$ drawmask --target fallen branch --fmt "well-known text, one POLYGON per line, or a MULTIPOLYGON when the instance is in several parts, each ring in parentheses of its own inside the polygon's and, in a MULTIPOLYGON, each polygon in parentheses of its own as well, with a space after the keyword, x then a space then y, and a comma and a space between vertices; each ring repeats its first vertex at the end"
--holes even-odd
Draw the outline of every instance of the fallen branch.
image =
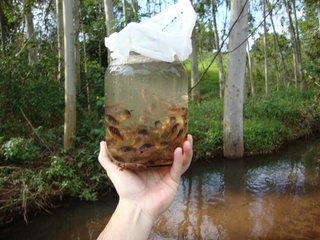
POLYGON ((46 143, 40 136, 37 132, 35 128, 33 126, 29 119, 27 117, 21 107, 20 110, 23 116, 32 129, 33 131, 40 141, 46 148, 52 155, 53 153, 52 151, 46 143))

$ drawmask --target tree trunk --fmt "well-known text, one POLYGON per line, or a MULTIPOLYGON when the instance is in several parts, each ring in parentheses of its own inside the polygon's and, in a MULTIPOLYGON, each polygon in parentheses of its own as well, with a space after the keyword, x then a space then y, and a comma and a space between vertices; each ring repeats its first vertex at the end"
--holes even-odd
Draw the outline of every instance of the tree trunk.
POLYGON ((320 31, 320 2, 318 2, 317 5, 318 21, 319 25, 318 28, 319 33, 320 31))
POLYGON ((200 89, 198 83, 199 79, 198 66, 198 51, 196 41, 196 30, 195 27, 192 33, 192 54, 190 55, 191 69, 191 86, 192 88, 191 93, 191 97, 194 102, 199 102, 200 100, 200 89), (195 86, 194 88, 192 87, 195 86))
POLYGON ((74 14, 73 24, 74 38, 74 49, 75 69, 75 78, 76 86, 79 90, 80 88, 80 50, 79 41, 80 23, 79 25, 80 17, 80 0, 73 0, 74 4, 73 8, 74 14))
POLYGON ((105 18, 106 32, 108 37, 111 33, 113 33, 114 29, 114 18, 113 5, 113 1, 111 0, 104 0, 104 4, 105 18))
POLYGON ((63 17, 62 0, 56 0, 56 10, 57 26, 57 30, 58 48, 58 69, 57 80, 58 82, 62 82, 63 69, 64 59, 64 54, 63 35, 63 17))
POLYGON ((229 52, 228 75, 226 85, 224 100, 224 138, 223 142, 224 146, 223 149, 225 158, 241 158, 244 154, 243 129, 243 112, 244 90, 246 62, 246 44, 241 44, 246 40, 248 33, 248 1, 244 0, 231 0, 231 6, 230 27, 235 23, 233 30, 231 32, 229 39, 229 52), (241 17, 237 17, 241 14, 241 17))
POLYGON ((6 18, 4 14, 2 3, 4 2, 0 1, 0 26, 1 40, 1 44, 2 54, 5 55, 6 51, 6 47, 7 31, 6 27, 7 23, 6 18))
POLYGON ((297 65, 298 77, 300 85, 300 89, 303 90, 305 87, 303 80, 303 74, 302 63, 301 46, 300 36, 299 32, 298 21, 296 11, 296 5, 295 0, 292 0, 293 11, 294 15, 295 23, 295 35, 296 43, 297 61, 297 65))
MULTIPOLYGON (((283 76, 283 83, 285 87, 288 87, 288 83, 287 76, 288 75, 287 68, 284 56, 283 55, 282 50, 280 48, 279 40, 278 35, 276 31, 273 19, 272 7, 268 7, 268 9, 270 13, 270 19, 274 34, 275 43, 276 47, 276 52, 277 50, 280 56, 284 71, 283 76)), ((269 5, 270 4, 266 5, 269 6, 269 5)))
POLYGON ((76 132, 76 89, 75 70, 74 47, 74 35, 73 24, 73 0, 63 0, 63 6, 64 38, 64 45, 65 73, 65 113, 64 136, 64 151, 74 147, 74 140, 76 132))
POLYGON ((254 96, 255 94, 255 88, 253 74, 252 64, 250 51, 249 48, 249 43, 247 43, 247 57, 248 61, 249 77, 250 83, 251 95, 254 96))
POLYGON ((125 27, 127 25, 128 21, 127 13, 126 8, 126 0, 122 0, 123 10, 122 8, 123 12, 123 27, 125 27))
POLYGON ((289 21, 289 30, 292 47, 293 54, 294 76, 295 87, 298 88, 299 82, 298 63, 297 54, 297 50, 295 34, 294 27, 291 15, 291 8, 289 2, 289 0, 284 0, 285 5, 289 21))
POLYGON ((150 4, 150 0, 146 0, 146 4, 147 12, 148 15, 146 16, 151 16, 151 11, 150 4))
POLYGON ((266 17, 266 4, 265 0, 263 0, 263 8, 264 26, 264 60, 265 78, 265 95, 268 96, 269 89, 269 85, 268 80, 269 82, 268 73, 268 61, 267 50, 268 46, 267 41, 267 34, 266 17))
POLYGON ((217 61, 219 72, 219 94, 220 98, 224 98, 225 80, 225 73, 223 63, 222 55, 220 47, 219 37, 217 28, 216 17, 217 8, 216 10, 216 4, 215 0, 212 0, 212 7, 213 21, 213 25, 214 39, 217 52, 217 61))
MULTIPOLYGON (((87 65, 87 61, 86 46, 86 34, 84 30, 83 33, 83 50, 84 56, 83 54, 84 70, 85 76, 87 76, 88 69, 87 65)), ((88 78, 84 78, 86 79, 86 92, 87 108, 88 112, 91 113, 91 109, 90 94, 90 84, 88 78)))
POLYGON ((38 62, 38 52, 37 48, 36 39, 34 28, 33 19, 32 8, 30 4, 30 1, 26 0, 24 0, 24 6, 26 27, 27 39, 29 43, 28 52, 28 58, 29 64, 33 64, 37 62, 38 62))
POLYGON ((138 14, 135 4, 133 1, 134 0, 130 0, 131 6, 134 16, 134 17, 137 21, 139 16, 138 15, 138 14))
MULTIPOLYGON (((110 36, 112 32, 113 34, 114 28, 114 19, 113 4, 112 0, 104 0, 104 6, 105 16, 105 20, 106 30, 107 36, 110 36)), ((110 56, 110 52, 108 49, 108 64, 109 64, 111 60, 110 56)))

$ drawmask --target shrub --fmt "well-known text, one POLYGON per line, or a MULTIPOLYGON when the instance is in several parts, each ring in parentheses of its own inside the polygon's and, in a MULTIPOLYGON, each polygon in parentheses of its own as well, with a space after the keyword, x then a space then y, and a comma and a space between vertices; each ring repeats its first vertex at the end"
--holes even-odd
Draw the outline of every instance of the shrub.
POLYGON ((11 138, 11 139, 3 144, 1 150, 1 156, 2 154, 4 160, 6 161, 19 162, 25 162, 38 160, 39 154, 39 147, 36 146, 31 139, 19 138, 11 138))
POLYGON ((74 164, 70 162, 67 162, 65 158, 54 156, 51 163, 50 167, 45 171, 43 177, 47 183, 51 183, 52 190, 60 195, 72 196, 87 200, 96 200, 96 194, 90 189, 86 187, 85 179, 81 178, 77 172, 74 164))
POLYGON ((77 175, 72 167, 72 165, 66 162, 65 159, 58 157, 54 156, 53 158, 52 156, 52 161, 50 167, 46 170, 45 175, 46 179, 48 182, 52 182, 52 187, 54 188, 60 192, 66 192, 70 195, 74 195, 78 192, 79 192, 81 186, 80 179, 77 175))

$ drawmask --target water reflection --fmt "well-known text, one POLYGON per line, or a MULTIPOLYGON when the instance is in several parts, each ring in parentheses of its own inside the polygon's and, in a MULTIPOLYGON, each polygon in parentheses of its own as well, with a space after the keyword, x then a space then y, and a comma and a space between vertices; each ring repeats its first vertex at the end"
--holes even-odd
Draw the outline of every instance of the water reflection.
MULTIPOLYGON (((302 239, 320 239, 320 139, 309 141, 302 140, 279 153, 268 157, 247 159, 242 161, 216 161, 209 163, 193 163, 192 167, 182 179, 176 198, 169 210, 162 215, 153 228, 150 239, 205 239, 302 239)), ((106 202, 90 203, 83 203, 71 208, 58 210, 51 215, 46 215, 33 219, 28 226, 18 224, 5 231, 1 230, 0 239, 52 239, 67 240, 71 239, 84 240, 96 239, 100 231, 104 228, 116 206, 117 197, 106 202)))
POLYGON ((96 240, 100 233, 107 223, 116 206, 117 198, 114 193, 115 199, 108 199, 94 203, 92 202, 71 202, 69 207, 56 209, 49 214, 47 213, 40 214, 40 216, 30 217, 28 224, 25 224, 22 219, 15 222, 4 228, 0 229, 0 239, 11 240, 96 240))
POLYGON ((252 159, 240 161, 225 161, 203 164, 193 164, 192 169, 183 179, 175 202, 169 210, 158 221, 151 235, 151 239, 320 239, 320 142, 317 141, 311 145, 304 145, 305 141, 301 141, 290 149, 276 155, 262 159, 252 159))

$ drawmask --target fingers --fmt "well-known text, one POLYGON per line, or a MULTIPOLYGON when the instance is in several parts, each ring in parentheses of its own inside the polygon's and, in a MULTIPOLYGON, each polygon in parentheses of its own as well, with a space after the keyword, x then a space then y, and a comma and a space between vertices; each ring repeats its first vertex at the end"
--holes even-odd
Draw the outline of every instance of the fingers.
POLYGON ((181 175, 182 174, 190 167, 188 166, 190 166, 193 154, 192 145, 192 138, 190 143, 190 141, 185 141, 183 145, 183 167, 181 175))
MULTIPOLYGON (((188 169, 191 163, 193 152, 192 147, 193 149, 193 139, 191 135, 189 134, 186 141, 185 141, 183 145, 183 149, 179 147, 175 149, 174 154, 174 161, 170 171, 171 178, 177 183, 179 183, 180 178, 183 173, 188 169)), ((107 171, 116 166, 112 163, 107 154, 107 146, 105 141, 101 141, 103 142, 100 142, 100 150, 98 159, 103 168, 107 171)))
POLYGON ((183 160, 182 149, 179 147, 175 149, 174 154, 174 159, 173 164, 170 171, 171 178, 178 184, 179 182, 183 166, 183 160))
POLYGON ((186 140, 183 145, 183 151, 181 148, 177 148, 174 152, 174 161, 170 173, 173 180, 177 183, 179 183, 180 178, 183 173, 188 169, 191 163, 192 158, 193 154, 192 145, 193 147, 193 140, 191 135, 189 134, 187 138, 187 142, 186 140))
POLYGON ((187 141, 189 141, 191 145, 191 148, 193 148, 193 138, 191 134, 188 134, 187 139, 187 141))

